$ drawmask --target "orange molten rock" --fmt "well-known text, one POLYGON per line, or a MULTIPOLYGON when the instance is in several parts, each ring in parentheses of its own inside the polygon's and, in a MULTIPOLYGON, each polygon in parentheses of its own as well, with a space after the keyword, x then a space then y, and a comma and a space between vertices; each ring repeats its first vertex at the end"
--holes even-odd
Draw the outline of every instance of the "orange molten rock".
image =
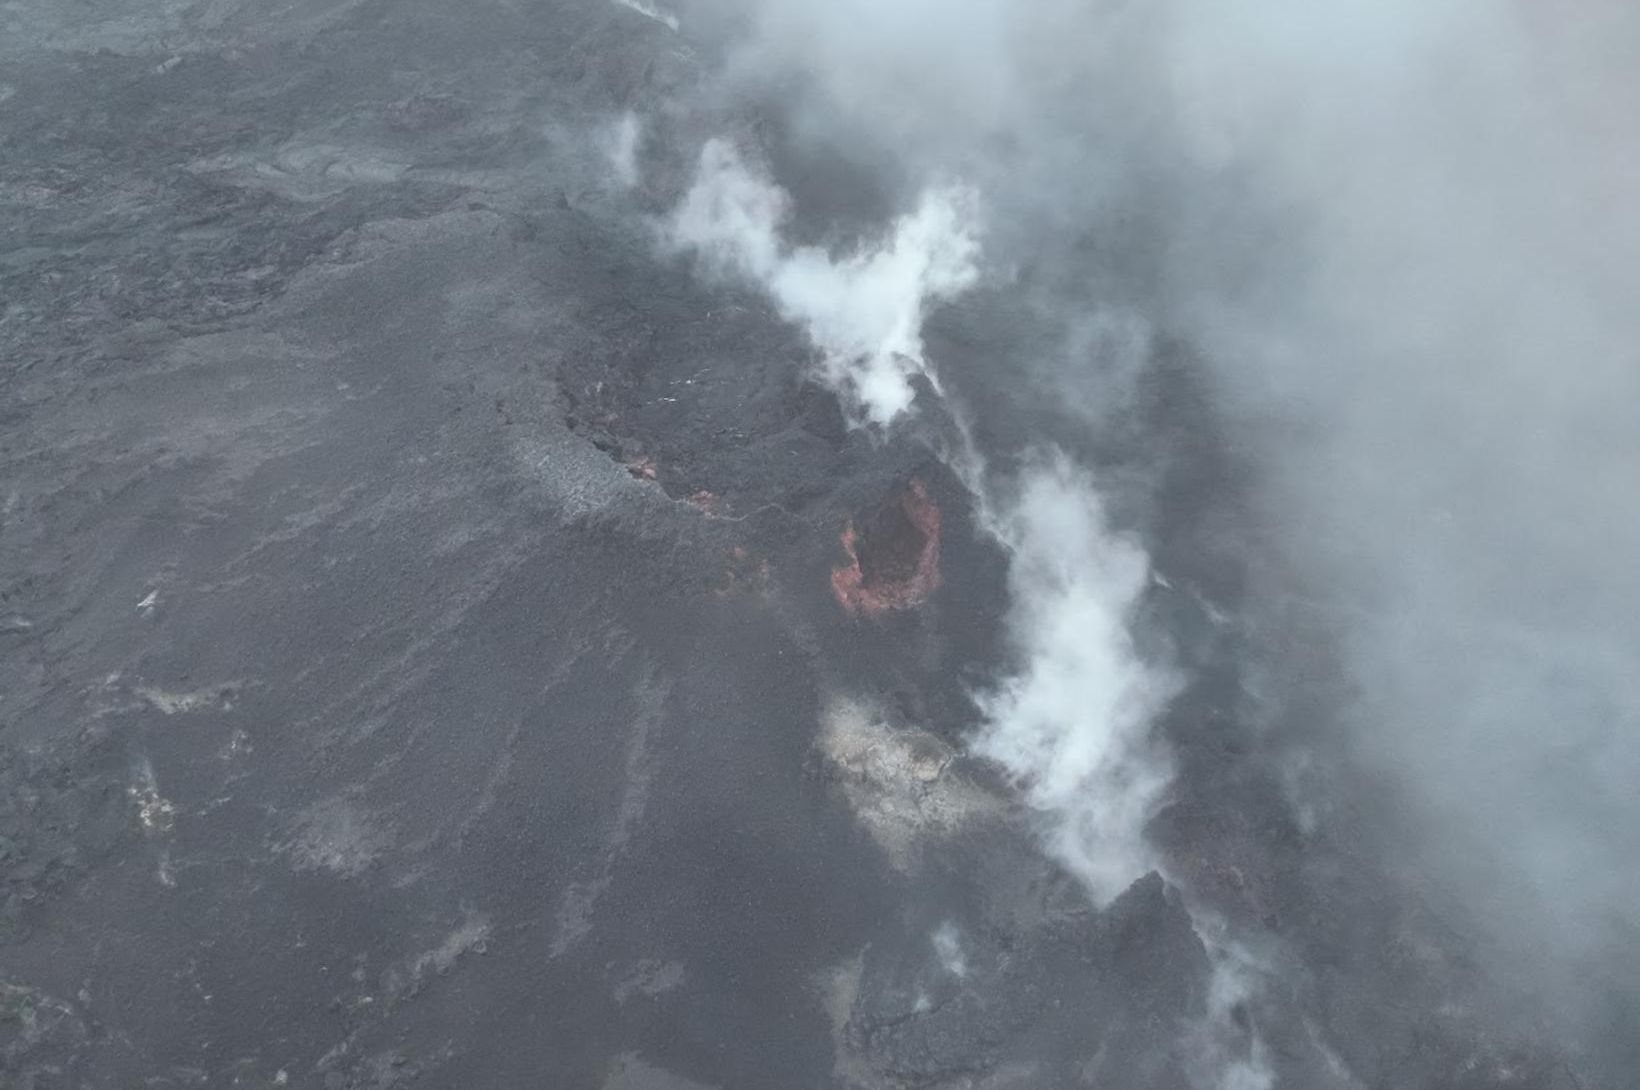
POLYGON ((853 519, 846 524, 839 540, 850 563, 833 570, 831 581, 834 596, 851 614, 872 616, 921 604, 939 584, 939 548, 940 514, 920 480, 913 479, 904 491, 864 519, 858 527, 853 519))

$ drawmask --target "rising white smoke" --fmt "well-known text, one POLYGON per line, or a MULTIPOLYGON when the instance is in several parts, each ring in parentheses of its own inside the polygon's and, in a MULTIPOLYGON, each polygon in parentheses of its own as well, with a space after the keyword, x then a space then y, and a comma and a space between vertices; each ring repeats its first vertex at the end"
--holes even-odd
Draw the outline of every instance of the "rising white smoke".
POLYGON ((696 250, 718 268, 763 287, 785 318, 801 326, 822 355, 822 376, 861 418, 885 426, 912 407, 914 375, 933 377, 925 361, 921 330, 927 308, 964 291, 978 279, 974 195, 956 187, 927 188, 914 210, 898 219, 882 241, 839 256, 817 246, 790 246, 782 236, 790 206, 788 194, 746 164, 729 143, 713 139, 703 148, 695 181, 667 227, 673 245, 696 250))
POLYGON ((1104 903, 1155 865, 1143 833, 1170 778, 1169 761, 1151 740, 1152 721, 1176 690, 1173 676, 1143 659, 1134 647, 1129 623, 1149 579, 1148 559, 1137 541, 1111 532, 1091 478, 1058 453, 1021 475, 1017 497, 989 511, 989 529, 1010 554, 1010 636, 1021 663, 1019 672, 979 700, 986 723, 974 743, 975 751, 1000 763, 1022 784, 1028 802, 1047 818, 1046 833, 1051 850, 1104 903))
MULTIPOLYGON (((1570 977, 1567 1009, 1595 993, 1586 976, 1632 1001, 1636 966, 1611 960, 1640 946, 1640 684, 1640 577, 1639 431, 1640 161, 1640 8, 1612 0, 1158 0, 1154 3, 982 0, 761 0, 735 72, 801 89, 794 111, 815 140, 882 156, 896 170, 958 170, 986 193, 993 258, 1097 265, 1101 243, 1122 247, 1152 323, 1189 340, 1210 370, 1229 442, 1258 468, 1270 526, 1255 585, 1273 604, 1299 594, 1338 642, 1351 692, 1315 730, 1347 732, 1352 750, 1376 762, 1406 799, 1397 855, 1461 896, 1533 980, 1570 977)), ((1095 399, 1101 391, 1068 368, 1065 386, 1095 399)))

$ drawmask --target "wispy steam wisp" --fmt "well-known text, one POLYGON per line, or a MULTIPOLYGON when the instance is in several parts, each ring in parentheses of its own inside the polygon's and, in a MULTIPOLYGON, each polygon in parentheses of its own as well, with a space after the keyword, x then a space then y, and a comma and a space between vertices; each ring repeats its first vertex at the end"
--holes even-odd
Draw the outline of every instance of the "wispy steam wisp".
POLYGON ((930 187, 913 211, 897 219, 886 238, 839 257, 817 246, 789 246, 782 237, 790 200, 785 192, 748 166, 729 143, 714 139, 703 148, 696 180, 668 226, 673 244, 698 250, 712 265, 762 286, 786 318, 803 327, 822 356, 823 376, 866 421, 884 426, 912 407, 912 376, 928 373, 921 336, 923 316, 931 304, 953 297, 972 285, 978 277, 974 194, 955 187, 930 187))

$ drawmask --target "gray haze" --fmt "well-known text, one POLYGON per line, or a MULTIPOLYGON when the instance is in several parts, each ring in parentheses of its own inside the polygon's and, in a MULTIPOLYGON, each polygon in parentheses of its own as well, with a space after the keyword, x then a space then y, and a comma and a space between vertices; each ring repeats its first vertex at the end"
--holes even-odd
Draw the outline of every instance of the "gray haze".
MULTIPOLYGON (((1380 787, 1384 847, 1431 898, 1455 897, 1489 948, 1488 961, 1567 1015, 1633 988, 1632 964, 1609 959, 1635 949, 1640 913, 1640 507, 1634 500, 1640 473, 1640 266, 1640 130, 1632 111, 1640 20, 1616 4, 1198 2, 1024 5, 995 1, 812 4, 771 0, 755 6, 730 66, 732 86, 794 88, 799 138, 844 149, 907 193, 954 176, 975 187, 984 212, 990 282, 1006 284, 1021 261, 1062 272, 1036 277, 1038 334, 1016 357, 990 360, 990 383, 1039 408, 1071 391, 1089 421, 1105 421, 1126 395, 1112 351, 1087 353, 1088 329, 1120 320, 1184 338, 1207 367, 1229 445, 1254 466, 1258 528, 1244 625, 1261 632, 1294 625, 1332 642, 1339 661, 1328 713, 1285 728, 1279 748, 1300 811, 1325 815, 1333 800, 1302 773, 1314 752, 1353 753, 1363 782, 1380 787)), ((1267 649, 1260 706, 1273 724, 1313 696, 1313 678, 1267 649)))

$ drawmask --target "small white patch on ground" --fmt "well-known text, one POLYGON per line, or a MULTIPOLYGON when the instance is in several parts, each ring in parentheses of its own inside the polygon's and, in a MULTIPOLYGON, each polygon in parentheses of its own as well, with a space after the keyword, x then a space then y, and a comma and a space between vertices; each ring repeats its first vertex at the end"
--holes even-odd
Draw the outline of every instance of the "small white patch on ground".
POLYGON ((233 702, 242 686, 237 682, 227 682, 191 691, 181 692, 168 691, 157 687, 141 686, 134 690, 136 695, 163 714, 172 715, 211 710, 231 711, 233 707, 233 702))
POLYGON ((635 964, 629 973, 617 982, 612 990, 614 997, 618 1003, 624 1003, 634 996, 652 997, 674 990, 685 981, 685 968, 680 962, 643 959, 635 964))
POLYGON ((228 153, 191 162, 187 169, 193 174, 205 176, 245 188, 272 191, 295 201, 318 201, 357 186, 389 185, 402 179, 409 171, 409 165, 366 149, 341 146, 318 141, 310 142, 297 138, 269 156, 264 153, 228 153))
POLYGON ((634 186, 641 180, 638 156, 643 134, 642 120, 634 113, 629 110, 612 124, 605 138, 605 149, 617 180, 622 187, 629 188, 634 186))
POLYGON ((645 1063, 635 1055, 630 1053, 618 1057, 614 1060, 602 1086, 602 1090, 713 1090, 710 1087, 645 1063))
POLYGON ((634 689, 636 713, 625 751, 625 778, 613 825, 594 877, 572 883, 566 891, 557 913, 555 934, 551 949, 552 957, 561 956, 589 932, 596 903, 611 883, 615 865, 643 817, 654 772, 649 751, 649 735, 660 720, 670 685, 656 680, 646 669, 634 689))
POLYGON ((590 881, 573 883, 566 891, 555 918, 555 931, 550 954, 556 958, 568 951, 590 931, 592 923, 592 913, 596 903, 610 883, 610 879, 606 874, 590 881))
POLYGON ((864 950, 823 975, 820 982, 824 1007, 831 1025, 835 1074, 845 1085, 862 1087, 879 1084, 869 1067, 850 1045, 848 1028, 859 994, 864 971, 864 950))
POLYGON ((151 764, 144 758, 134 771, 134 782, 127 787, 127 793, 136 805, 138 817, 145 831, 152 833, 167 833, 174 824, 175 806, 158 792, 156 777, 151 764))
POLYGON ((161 885, 167 888, 175 888, 176 882, 169 849, 161 854, 157 869, 156 876, 161 885))
POLYGON ((463 955, 469 952, 484 954, 492 931, 487 917, 469 911, 461 924, 455 929, 437 946, 388 971, 384 977, 382 987, 385 994, 394 998, 416 991, 430 977, 447 973, 463 955))
POLYGON ((968 969, 958 930, 953 923, 947 922, 940 925, 931 936, 932 945, 943 968, 958 979, 966 977, 968 969))
POLYGON ((641 485, 614 461, 572 434, 560 431, 521 436, 514 440, 513 448, 522 472, 536 487, 541 495, 556 511, 559 522, 566 525, 594 518, 610 508, 617 498, 641 490, 641 485))
POLYGON ((858 818, 887 854, 893 866, 903 871, 914 866, 918 841, 925 836, 948 836, 975 819, 1000 817, 1006 810, 1006 802, 953 773, 947 768, 955 755, 950 747, 929 732, 913 728, 891 726, 877 709, 856 700, 834 700, 827 710, 819 742, 822 752, 839 773, 843 794, 858 818))
POLYGON ((290 855, 296 870, 327 870, 349 878, 364 873, 391 844, 391 836, 383 831, 345 799, 333 799, 309 807, 297 818, 292 838, 277 845, 274 850, 290 855))

